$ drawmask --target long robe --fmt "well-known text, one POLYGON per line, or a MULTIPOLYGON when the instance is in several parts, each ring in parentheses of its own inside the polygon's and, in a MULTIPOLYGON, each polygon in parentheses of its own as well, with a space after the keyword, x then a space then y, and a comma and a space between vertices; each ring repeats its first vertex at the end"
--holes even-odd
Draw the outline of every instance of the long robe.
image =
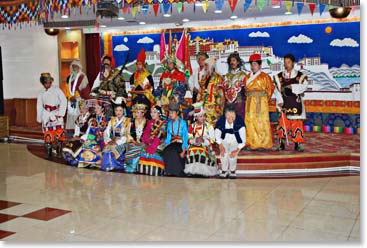
POLYGON ((274 84, 273 84, 270 76, 263 72, 259 71, 254 74, 252 73, 248 74, 245 78, 246 105, 245 110, 246 138, 246 147, 253 149, 260 149, 258 148, 270 149, 273 144, 273 140, 269 117, 269 102, 274 90, 274 84))

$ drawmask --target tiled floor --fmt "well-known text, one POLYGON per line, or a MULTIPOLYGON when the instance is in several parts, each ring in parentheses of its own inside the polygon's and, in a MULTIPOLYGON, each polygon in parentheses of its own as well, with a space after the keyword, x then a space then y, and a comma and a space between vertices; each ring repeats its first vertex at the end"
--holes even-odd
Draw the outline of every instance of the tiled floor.
POLYGON ((43 160, 29 153, 23 144, 0 144, 0 239, 7 241, 13 240, 21 241, 178 241, 309 241, 360 242, 360 176, 346 177, 295 179, 251 179, 231 180, 153 177, 118 173, 109 173, 70 167, 43 160))

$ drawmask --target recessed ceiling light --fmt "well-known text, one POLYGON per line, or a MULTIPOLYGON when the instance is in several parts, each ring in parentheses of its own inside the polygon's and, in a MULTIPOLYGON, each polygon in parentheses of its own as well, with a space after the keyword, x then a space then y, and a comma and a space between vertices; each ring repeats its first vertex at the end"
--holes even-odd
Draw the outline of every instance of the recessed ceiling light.
POLYGON ((66 19, 70 17, 67 15, 62 15, 61 18, 66 19))
POLYGON ((277 9, 281 8, 281 6, 279 5, 273 5, 272 8, 277 9))
POLYGON ((232 20, 234 20, 238 18, 236 15, 234 15, 229 18, 232 20))
POLYGON ((189 22, 190 20, 186 18, 181 21, 183 22, 189 22))
POLYGON ((125 20, 125 17, 118 17, 118 20, 125 20))
POLYGON ((287 15, 291 15, 293 13, 291 12, 286 12, 283 14, 287 15))
POLYGON ((218 13, 216 14, 222 13, 222 10, 215 10, 214 13, 218 13))
POLYGON ((167 13, 162 16, 166 17, 170 17, 172 15, 168 13, 167 13))
POLYGON ((104 25, 99 25, 100 28, 106 28, 108 26, 104 25))
POLYGON ((65 30, 70 30, 70 27, 65 27, 65 30))
POLYGON ((195 6, 200 7, 204 5, 200 2, 197 2, 196 1, 195 6))
POLYGON ((145 25, 146 23, 142 21, 138 23, 141 25, 145 25))

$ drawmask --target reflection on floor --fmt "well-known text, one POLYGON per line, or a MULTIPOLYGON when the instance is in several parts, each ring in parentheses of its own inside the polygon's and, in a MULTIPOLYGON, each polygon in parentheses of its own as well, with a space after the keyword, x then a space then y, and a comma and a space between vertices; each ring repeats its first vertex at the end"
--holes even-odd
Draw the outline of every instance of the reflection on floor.
POLYGON ((97 240, 120 241, 143 241, 147 240, 162 241, 321 241, 360 241, 360 176, 298 179, 272 179, 226 180, 186 178, 153 177, 73 168, 38 158, 27 151, 26 145, 16 144, 0 144, 0 212, 1 216, 0 237, 4 240, 38 240, 91 241, 97 240), (27 218, 28 214, 46 208, 54 214, 49 219, 44 212, 36 214, 39 218, 27 218))

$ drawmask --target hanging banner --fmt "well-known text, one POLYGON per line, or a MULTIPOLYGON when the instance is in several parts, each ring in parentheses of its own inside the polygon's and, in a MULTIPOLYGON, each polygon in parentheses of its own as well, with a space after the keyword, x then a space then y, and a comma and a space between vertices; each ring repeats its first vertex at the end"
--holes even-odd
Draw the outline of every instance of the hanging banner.
POLYGON ((310 3, 309 6, 310 11, 312 16, 313 16, 316 5, 315 3, 310 3))
POLYGON ((304 6, 304 3, 302 2, 297 2, 297 7, 298 15, 300 15, 304 6))

